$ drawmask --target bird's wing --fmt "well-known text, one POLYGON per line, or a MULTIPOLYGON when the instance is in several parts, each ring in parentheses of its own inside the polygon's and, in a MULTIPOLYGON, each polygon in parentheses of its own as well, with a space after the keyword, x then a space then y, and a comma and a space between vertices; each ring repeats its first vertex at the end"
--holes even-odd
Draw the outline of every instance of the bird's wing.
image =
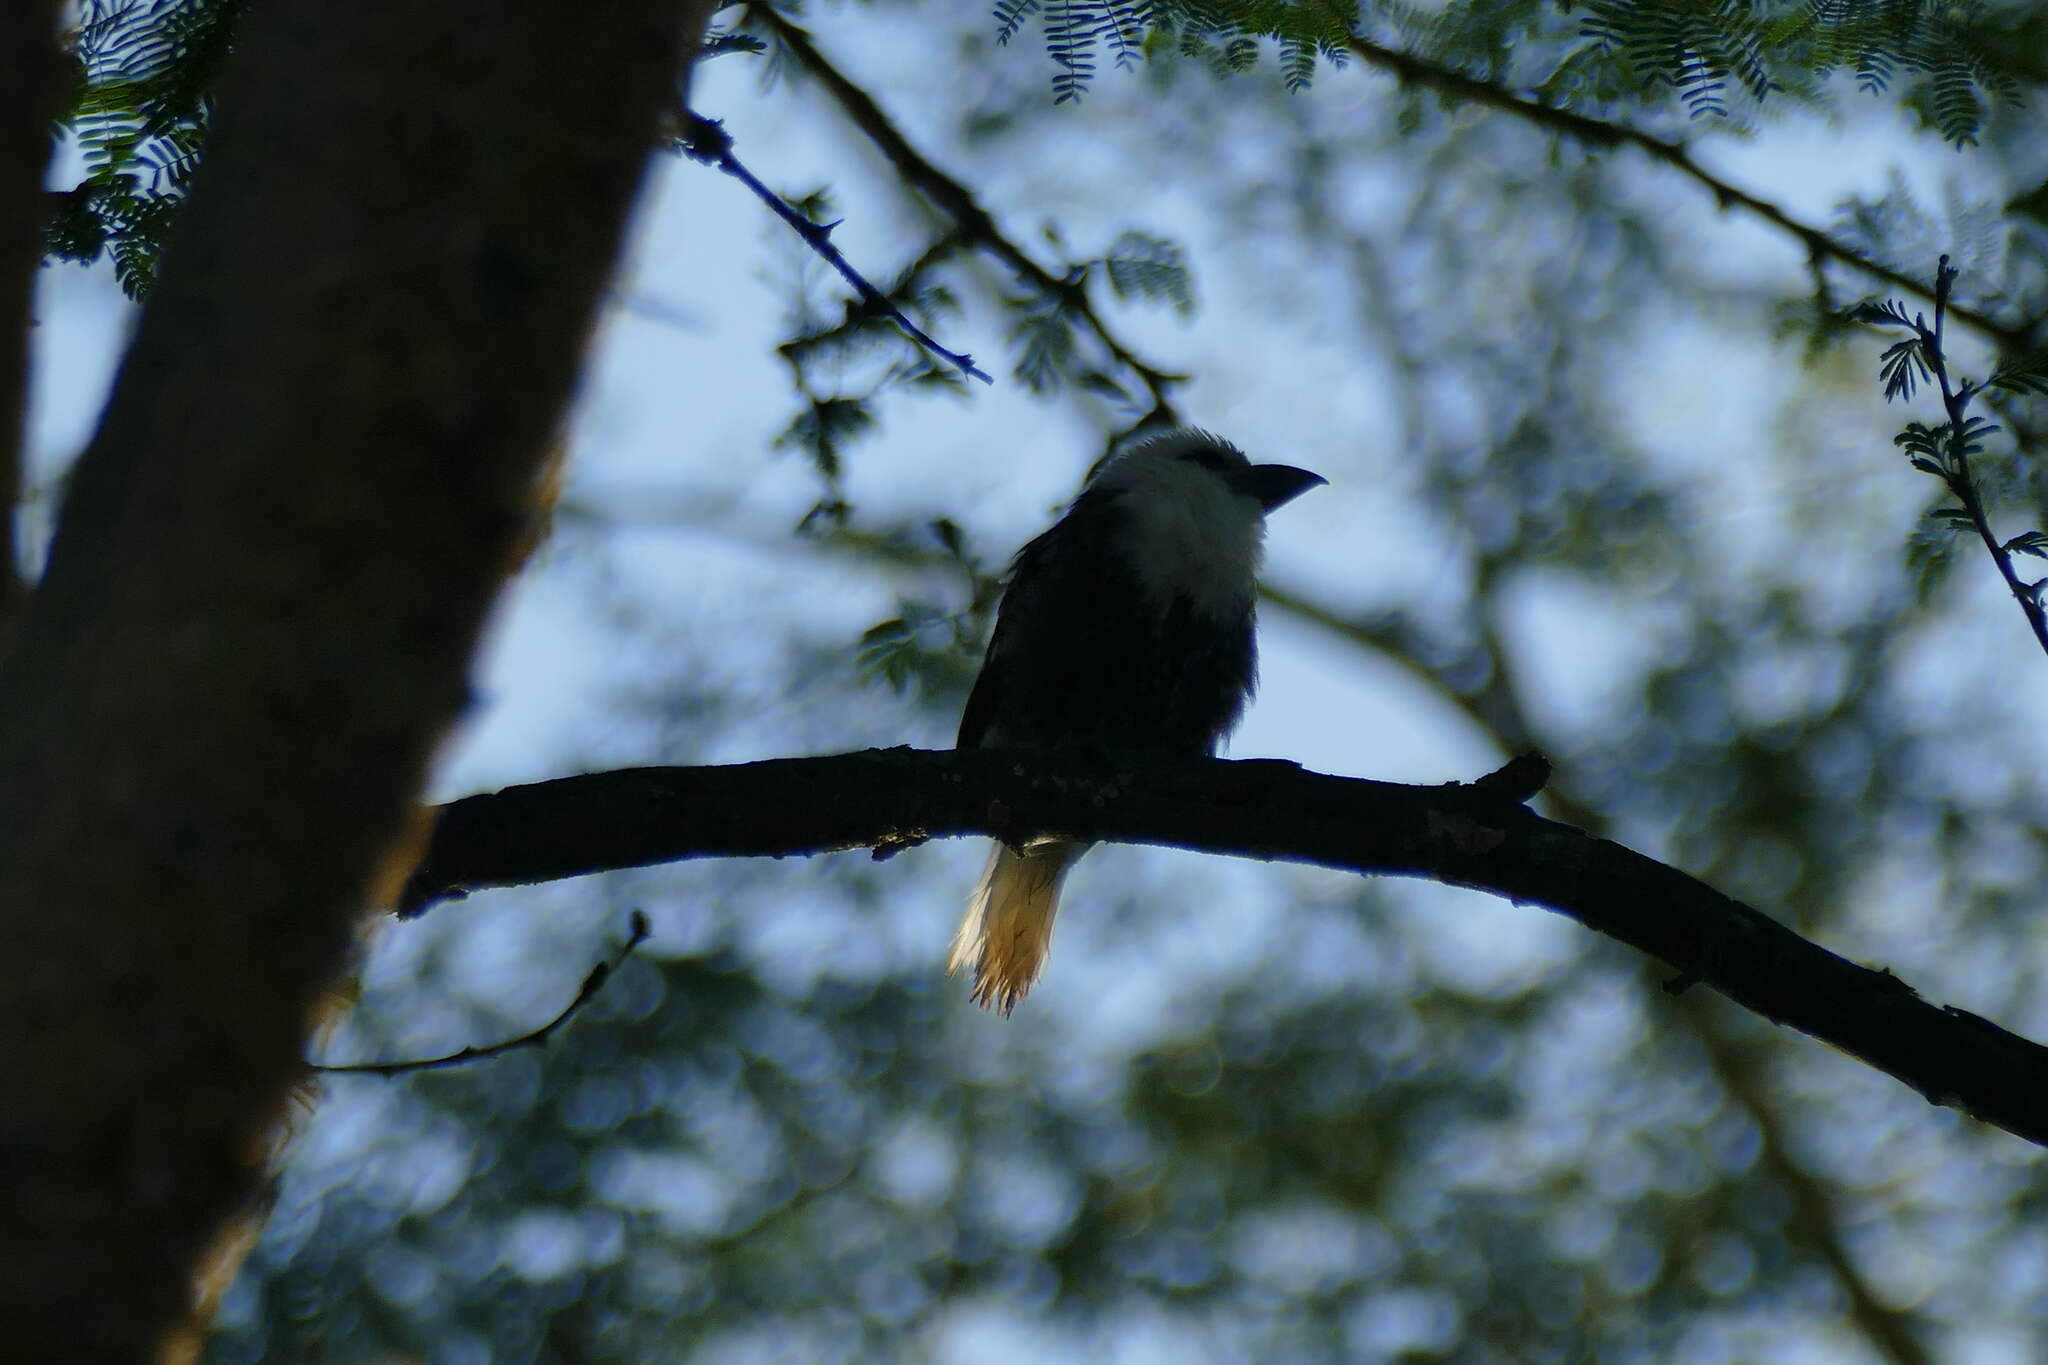
MULTIPOLYGON (((964 749, 982 746, 993 723, 1011 707, 1010 689, 1020 674, 1032 676, 1031 656, 1063 655, 1087 644, 1073 634, 1107 626, 1105 607, 1131 595, 1129 587, 1120 583, 1103 600, 1112 580, 1127 576, 1127 570, 1110 557, 1123 514, 1116 495, 1093 490, 1083 493, 1060 520, 1021 549, 1014 560, 985 658, 964 710, 956 747, 964 749)), ((1053 735, 1032 742, 1051 742, 1053 735)))

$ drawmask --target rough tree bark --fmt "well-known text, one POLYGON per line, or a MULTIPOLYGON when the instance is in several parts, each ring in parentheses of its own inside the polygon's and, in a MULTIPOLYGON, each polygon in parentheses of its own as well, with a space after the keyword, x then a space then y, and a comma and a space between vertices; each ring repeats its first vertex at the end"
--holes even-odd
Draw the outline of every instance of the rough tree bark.
POLYGON ((44 1362, 149 1360, 186 1311, 194 1256, 250 1193, 265 1135, 296 1078, 308 1009, 344 961, 351 919, 398 841, 434 744, 465 700, 465 671, 486 612, 533 514, 533 486, 556 434, 663 110, 710 11, 704 0, 632 0, 604 7, 392 0, 275 0, 253 7, 223 79, 215 138, 100 427, 74 473, 48 567, 0 666, 0 1231, 0 1332, 8 1358, 44 1362))

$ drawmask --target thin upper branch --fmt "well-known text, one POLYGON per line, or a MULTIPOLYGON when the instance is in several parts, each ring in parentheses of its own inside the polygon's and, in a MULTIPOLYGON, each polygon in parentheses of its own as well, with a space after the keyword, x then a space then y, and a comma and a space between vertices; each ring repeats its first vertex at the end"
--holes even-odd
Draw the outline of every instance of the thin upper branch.
MULTIPOLYGON (((770 5, 749 5, 746 21, 772 34, 834 100, 905 181, 951 218, 961 239, 996 258, 1032 288, 1067 301, 1111 356, 1145 382, 1158 412, 1171 417, 1170 392, 1184 377, 1161 371, 1130 350, 1095 311, 1080 288, 1047 270, 1004 234, 966 186, 923 156, 866 91, 830 62, 803 29, 770 5)), ((1552 105, 1356 35, 1349 49, 1365 63, 1452 98, 1507 113, 1580 142, 1599 147, 1635 147, 1706 188, 1721 207, 1741 210, 1799 241, 1811 262, 1832 261, 1932 302, 1932 286, 1879 261, 1701 166, 1684 143, 1552 105)), ((2027 345, 2036 325, 2004 323, 1984 312, 1950 303, 1947 311, 2010 350, 2027 345)))
POLYGON ((682 109, 678 113, 677 146, 693 159, 712 166, 740 181, 754 196, 793 229, 803 241, 857 291, 863 308, 892 319, 910 340, 968 377, 993 385, 993 377, 977 367, 970 355, 950 350, 925 331, 862 275, 829 238, 837 223, 821 224, 800 213, 759 179, 735 156, 732 139, 720 122, 682 109))
MULTIPOLYGON (((1402 80, 1459 100, 1504 112, 1584 144, 1602 147, 1635 147, 1708 189, 1722 208, 1737 208, 1798 240, 1813 260, 1831 260, 1932 302, 1935 292, 1927 282, 1886 265, 1793 216, 1778 205, 1738 187, 1701 166, 1684 143, 1547 104, 1417 56, 1354 35, 1348 49, 1361 60, 1402 80)), ((2031 328, 2004 323, 1979 310, 1949 304, 1949 313, 2010 349, 2026 343, 2031 328)))
POLYGON ((964 183, 945 172, 920 152, 866 91, 837 68, 812 41, 810 34, 769 4, 748 5, 744 22, 770 33, 839 106, 848 119, 879 150, 903 182, 913 187, 953 222, 955 234, 962 242, 995 258, 1029 288, 1047 297, 1056 298, 1087 325, 1105 351, 1146 385, 1157 421, 1176 421, 1170 394, 1185 377, 1158 369, 1126 346, 1102 319, 1080 284, 1054 274, 1009 239, 964 183))
POLYGON ((1376 874, 1422 877, 1542 905, 1672 965, 1684 982, 1707 984, 1759 1015, 1810 1034, 1912 1086, 1931 1102, 1955 1107, 2031 1141, 2048 1145, 2048 1050, 1970 1013, 1929 1003, 1893 974, 1851 963, 1681 872, 1472 786, 1418 787, 1326 776, 1276 761, 1171 760, 1146 756, 890 750, 717 767, 633 769, 565 778, 462 799, 443 807, 425 859, 407 886, 401 912, 416 915, 438 900, 476 890, 697 857, 794 856, 861 848, 892 852, 937 836, 990 835, 1014 840, 1039 835, 1172 846, 1376 874))

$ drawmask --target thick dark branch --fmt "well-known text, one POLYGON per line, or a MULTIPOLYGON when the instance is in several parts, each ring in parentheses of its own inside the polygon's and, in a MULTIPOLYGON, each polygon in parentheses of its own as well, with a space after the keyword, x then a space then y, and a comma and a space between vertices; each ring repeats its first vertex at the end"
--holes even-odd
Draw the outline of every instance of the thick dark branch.
MULTIPOLYGON (((1602 147, 1633 146, 1706 187, 1721 208, 1738 208, 1798 240, 1813 260, 1832 260, 1932 302, 1935 292, 1927 282, 1883 264, 1817 228, 1797 220, 1779 206, 1735 186, 1698 164, 1685 144, 1544 103, 1408 53, 1354 35, 1348 47, 1364 61, 1408 83, 1434 90, 1455 100, 1501 111, 1585 144, 1602 147)), ((1949 304, 1948 312, 2012 350, 2026 344, 2031 328, 2003 323, 1980 311, 1949 304)))
POLYGON ((1707 984, 1767 1019, 1804 1031, 1904 1081, 1933 1103, 1952 1106, 2034 1142, 2048 1145, 2048 1050, 1962 1010, 1931 1005, 1896 976, 1849 962, 1683 873, 1473 786, 1415 787, 1315 774, 1289 763, 897 749, 719 767, 635 769, 567 778, 466 798, 442 808, 426 859, 407 885, 402 914, 469 891, 697 857, 792 856, 865 847, 883 854, 935 837, 986 835, 1016 839, 1037 834, 1179 847, 1370 873, 1423 877, 1544 906, 1672 965, 1683 982, 1707 984))

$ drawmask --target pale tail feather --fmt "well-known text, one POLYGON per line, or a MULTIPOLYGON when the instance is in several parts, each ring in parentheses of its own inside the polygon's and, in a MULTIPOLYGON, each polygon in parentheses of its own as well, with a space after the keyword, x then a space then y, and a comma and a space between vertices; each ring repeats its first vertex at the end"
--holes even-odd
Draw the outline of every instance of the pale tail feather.
POLYGON ((998 842, 971 897, 952 946, 948 973, 972 966, 974 1001, 985 1008, 997 1008, 1006 1016, 1041 974, 1048 953, 1061 887, 1068 871, 1089 846, 1084 843, 1047 841, 1019 853, 998 842))

